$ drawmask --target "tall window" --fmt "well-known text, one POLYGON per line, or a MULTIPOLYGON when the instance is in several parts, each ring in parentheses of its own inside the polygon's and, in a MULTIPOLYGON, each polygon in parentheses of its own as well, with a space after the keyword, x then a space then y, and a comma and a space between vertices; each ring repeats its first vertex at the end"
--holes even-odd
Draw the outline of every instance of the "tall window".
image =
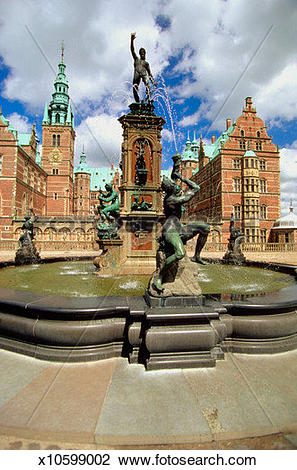
POLYGON ((233 191, 236 192, 241 192, 241 179, 239 178, 234 178, 233 181, 233 191))
POLYGON ((55 192, 54 195, 54 199, 57 200, 58 198, 58 193, 55 192))
POLYGON ((233 209, 234 219, 241 219, 241 206, 238 204, 237 204, 233 206, 233 209))
POLYGON ((54 133, 52 136, 52 146, 56 146, 56 136, 54 133))
POLYGON ((260 218, 261 220, 265 220, 267 217, 267 209, 266 205, 261 205, 260 208, 260 218))
POLYGON ((242 150, 245 150, 246 148, 246 144, 244 140, 240 140, 239 144, 239 148, 242 150))
POLYGON ((240 159, 234 159, 233 162, 233 169, 240 169, 241 165, 240 166, 240 162, 241 164, 240 159))
POLYGON ((248 229, 246 229, 245 238, 246 242, 249 243, 250 241, 250 230, 248 229))
POLYGON ((240 130, 242 131, 240 132, 242 137, 244 136, 244 130, 240 130))
POLYGON ((248 198, 245 203, 245 218, 248 219, 249 219, 250 213, 250 202, 248 198))
POLYGON ((257 131, 257 136, 259 139, 260 135, 260 131, 257 131))
POLYGON ((260 142, 256 142, 256 151, 261 151, 262 149, 262 143, 260 142))
POLYGON ((266 193, 267 191, 267 186, 266 181, 265 179, 261 179, 260 182, 260 192, 262 193, 266 193))
POLYGON ((60 136, 58 133, 57 138, 57 145, 59 148, 60 144, 60 136))
POLYGON ((285 243, 289 243, 289 233, 287 232, 285 232, 285 243))
POLYGON ((266 170, 266 161, 262 159, 262 160, 259 161, 259 169, 262 170, 266 170))
POLYGON ((265 229, 261 229, 260 234, 260 239, 261 243, 266 243, 267 238, 267 234, 265 229))
POLYGON ((55 117, 55 121, 56 123, 60 123, 60 114, 58 113, 56 113, 55 117))

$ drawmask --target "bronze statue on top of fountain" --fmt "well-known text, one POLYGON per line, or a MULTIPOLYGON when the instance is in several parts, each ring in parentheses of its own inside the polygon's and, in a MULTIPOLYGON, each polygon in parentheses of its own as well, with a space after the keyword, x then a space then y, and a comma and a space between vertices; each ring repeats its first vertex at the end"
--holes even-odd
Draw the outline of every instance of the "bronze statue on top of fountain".
POLYGON ((129 106, 132 114, 147 115, 154 115, 154 107, 152 99, 151 100, 152 91, 150 83, 151 82, 154 88, 157 87, 157 83, 154 80, 153 76, 151 72, 149 63, 146 60, 146 52, 143 47, 139 49, 139 58, 135 51, 134 45, 134 41, 136 37, 136 33, 131 33, 130 49, 134 62, 133 90, 133 94, 135 102, 129 106), (141 101, 138 92, 141 81, 144 84, 146 92, 145 99, 141 101))
POLYGON ((30 209, 31 215, 25 215, 25 220, 21 228, 25 231, 19 238, 19 248, 16 253, 15 258, 15 265, 33 264, 40 263, 41 259, 39 254, 37 251, 33 241, 34 237, 34 224, 38 219, 32 208, 30 209))
POLYGON ((235 223, 233 213, 231 215, 229 229, 230 234, 229 238, 228 247, 226 252, 223 258, 223 262, 227 264, 240 265, 245 264, 246 260, 241 250, 241 245, 244 240, 244 235, 239 229, 235 228, 235 223))
POLYGON ((101 204, 97 206, 97 210, 100 217, 100 220, 96 227, 99 240, 102 239, 118 239, 119 237, 118 232, 121 226, 120 211, 119 212, 120 205, 118 192, 113 188, 111 183, 107 183, 105 186, 105 193, 101 189, 98 198, 101 204))
POLYGON ((196 195, 200 188, 197 184, 192 181, 182 177, 178 171, 179 167, 176 165, 171 179, 164 176, 161 187, 165 193, 164 204, 164 212, 166 219, 162 229, 162 234, 159 240, 159 247, 157 253, 157 269, 154 273, 149 283, 148 291, 149 295, 179 296, 192 295, 196 296, 201 294, 201 290, 198 284, 197 278, 189 259, 186 254, 185 246, 187 241, 199 234, 196 244, 195 253, 191 261, 202 264, 207 264, 201 258, 201 252, 206 242, 210 228, 208 224, 202 221, 196 221, 183 225, 180 220, 184 210, 184 203, 188 202, 196 195), (178 180, 185 183, 190 189, 183 194, 181 192, 181 188, 177 183, 178 180))

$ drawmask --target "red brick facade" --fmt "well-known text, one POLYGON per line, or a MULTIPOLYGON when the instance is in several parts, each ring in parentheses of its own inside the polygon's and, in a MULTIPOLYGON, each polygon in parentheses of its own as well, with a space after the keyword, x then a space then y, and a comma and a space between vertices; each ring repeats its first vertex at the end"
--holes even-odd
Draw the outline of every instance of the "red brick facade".
MULTIPOLYGON (((201 216, 213 223, 215 232, 212 236, 215 241, 227 242, 229 235, 229 220, 233 212, 237 227, 244 232, 246 242, 255 243, 271 241, 271 229, 275 220, 280 217, 280 177, 279 154, 278 148, 273 144, 263 122, 257 115, 252 105, 252 99, 248 97, 242 114, 233 125, 227 119, 227 128, 220 138, 205 149, 205 157, 203 153, 203 145, 200 144, 198 169, 192 174, 192 179, 200 185, 201 190, 188 206, 188 216, 193 219, 201 216)), ((183 172, 185 172, 187 162, 183 162, 183 172)))

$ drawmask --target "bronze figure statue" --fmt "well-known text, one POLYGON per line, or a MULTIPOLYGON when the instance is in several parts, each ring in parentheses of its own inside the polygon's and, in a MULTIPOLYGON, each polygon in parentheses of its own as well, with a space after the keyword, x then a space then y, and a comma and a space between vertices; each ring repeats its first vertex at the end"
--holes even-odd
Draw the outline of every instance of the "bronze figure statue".
POLYGON ((149 64, 146 60, 146 52, 144 48, 139 48, 139 57, 136 55, 134 47, 134 41, 136 37, 136 33, 131 33, 131 37, 130 48, 134 61, 133 93, 135 102, 139 103, 140 101, 138 90, 141 81, 143 82, 146 90, 146 101, 151 101, 151 95, 150 80, 155 88, 157 86, 152 75, 149 64))
POLYGON ((98 198, 101 204, 97 206, 98 213, 100 216, 100 220, 96 227, 99 240, 100 239, 114 239, 118 238, 118 232, 121 226, 120 213, 119 209, 120 207, 119 195, 115 189, 114 190, 111 183, 107 183, 105 186, 106 192, 104 193, 101 189, 98 198))
POLYGON ((163 280, 163 276, 173 263, 178 261, 185 257, 186 253, 185 245, 187 241, 199 234, 197 241, 194 255, 191 259, 195 263, 207 264, 201 258, 201 252, 206 242, 210 228, 208 224, 202 221, 191 222, 184 226, 180 220, 183 213, 183 204, 191 200, 196 195, 200 188, 197 184, 190 180, 183 177, 175 170, 175 177, 186 184, 190 189, 181 195, 181 188, 177 183, 171 179, 164 177, 161 185, 162 189, 165 193, 164 204, 164 212, 166 219, 162 229, 162 233, 159 250, 163 253, 162 258, 157 275, 154 278, 152 285, 155 290, 160 293, 164 290, 162 286, 163 280))

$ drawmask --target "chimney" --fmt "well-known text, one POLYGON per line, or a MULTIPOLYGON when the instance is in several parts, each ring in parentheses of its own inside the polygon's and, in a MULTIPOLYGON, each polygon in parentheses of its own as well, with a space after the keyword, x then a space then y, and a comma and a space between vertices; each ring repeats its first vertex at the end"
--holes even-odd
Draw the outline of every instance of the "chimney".
POLYGON ((226 119, 226 130, 228 130, 231 125, 231 119, 226 119))
POLYGON ((216 139, 215 135, 212 135, 211 138, 212 145, 214 143, 216 139))

